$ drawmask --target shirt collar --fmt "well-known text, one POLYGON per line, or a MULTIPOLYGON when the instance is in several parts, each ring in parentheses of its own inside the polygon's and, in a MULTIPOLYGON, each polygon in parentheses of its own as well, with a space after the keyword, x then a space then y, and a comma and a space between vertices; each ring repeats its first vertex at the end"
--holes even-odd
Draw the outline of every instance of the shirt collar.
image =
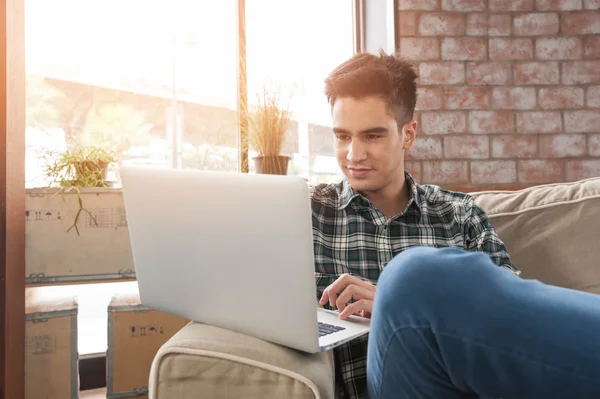
MULTIPOLYGON (((341 191, 339 198, 339 209, 343 209, 347 207, 352 201, 358 198, 363 200, 368 203, 367 199, 353 189, 346 178, 342 179, 341 191)), ((416 183, 411 175, 405 170, 405 180, 409 187, 409 191, 411 195, 408 202, 407 207, 414 203, 420 211, 421 199, 420 190, 420 186, 416 183)))

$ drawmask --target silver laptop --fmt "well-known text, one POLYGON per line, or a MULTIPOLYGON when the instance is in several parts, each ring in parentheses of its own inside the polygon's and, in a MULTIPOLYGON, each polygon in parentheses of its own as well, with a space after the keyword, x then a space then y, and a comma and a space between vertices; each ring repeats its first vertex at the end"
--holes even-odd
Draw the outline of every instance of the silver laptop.
POLYGON ((310 353, 327 350, 367 333, 371 325, 368 319, 352 316, 347 320, 340 320, 337 312, 317 307, 310 200, 307 182, 300 177, 199 171, 122 166, 121 173, 125 206, 136 273, 141 301, 147 306, 203 323, 235 331, 310 353))

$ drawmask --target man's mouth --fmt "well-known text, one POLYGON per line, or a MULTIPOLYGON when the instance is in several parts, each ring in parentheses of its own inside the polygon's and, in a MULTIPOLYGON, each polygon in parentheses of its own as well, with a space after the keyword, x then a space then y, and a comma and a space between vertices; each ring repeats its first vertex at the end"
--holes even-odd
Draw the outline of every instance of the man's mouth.
POLYGON ((357 168, 349 167, 347 168, 351 176, 356 177, 362 177, 368 174, 371 170, 372 169, 364 168, 357 168))

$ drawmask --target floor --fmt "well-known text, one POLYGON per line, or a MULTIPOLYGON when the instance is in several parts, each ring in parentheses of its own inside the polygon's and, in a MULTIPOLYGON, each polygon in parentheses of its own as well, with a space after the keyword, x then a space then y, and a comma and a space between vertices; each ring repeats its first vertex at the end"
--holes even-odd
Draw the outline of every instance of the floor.
MULTIPOLYGON (((99 389, 81 391, 80 394, 79 398, 82 399, 106 399, 106 388, 101 388, 99 389)), ((142 397, 130 398, 133 399, 147 399, 147 396, 140 396, 142 397)))
POLYGON ((90 390, 80 392, 80 399, 106 399, 106 388, 102 388, 98 389, 90 390))

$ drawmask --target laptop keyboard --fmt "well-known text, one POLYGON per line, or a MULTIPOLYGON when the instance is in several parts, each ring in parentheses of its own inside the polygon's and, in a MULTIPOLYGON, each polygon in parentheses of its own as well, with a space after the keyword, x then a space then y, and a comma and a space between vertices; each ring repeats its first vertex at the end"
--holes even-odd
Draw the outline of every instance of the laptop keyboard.
POLYGON ((319 336, 320 337, 344 330, 346 328, 337 326, 321 322, 318 322, 319 336))

